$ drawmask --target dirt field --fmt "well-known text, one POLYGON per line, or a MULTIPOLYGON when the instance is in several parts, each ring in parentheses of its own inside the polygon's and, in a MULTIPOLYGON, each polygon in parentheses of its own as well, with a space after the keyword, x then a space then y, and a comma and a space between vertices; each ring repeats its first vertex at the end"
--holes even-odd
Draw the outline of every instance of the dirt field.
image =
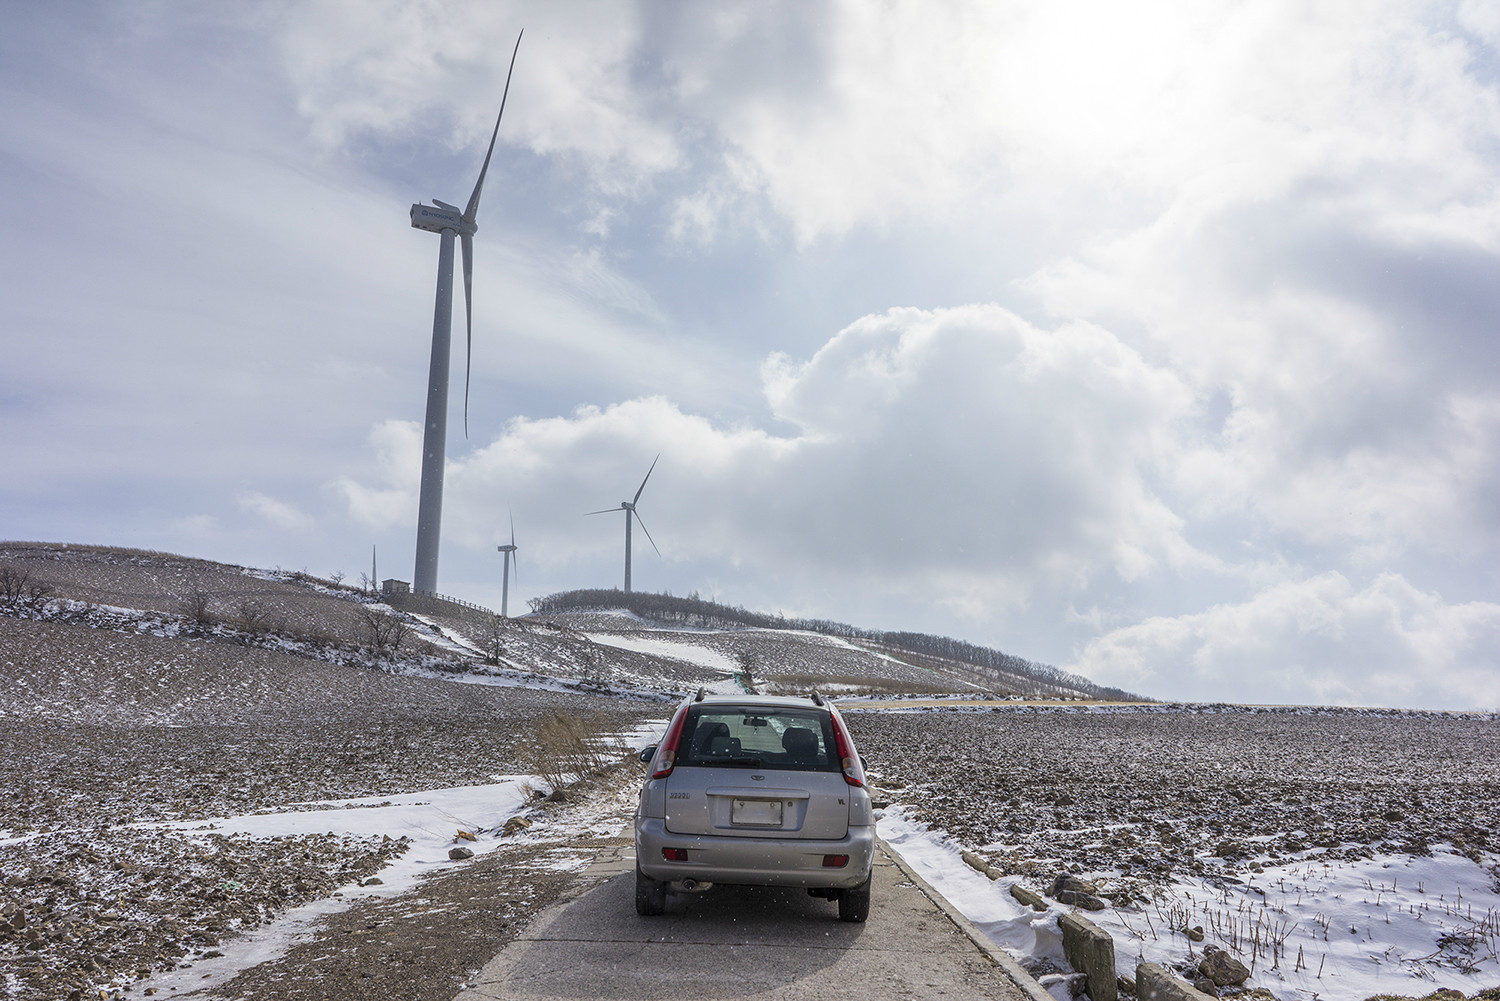
MULTIPOLYGON (((278 810, 298 802, 400 793, 487 782, 495 775, 530 771, 528 736, 542 718, 560 710, 591 717, 605 728, 625 729, 660 710, 656 705, 525 688, 495 688, 408 677, 229 645, 108 631, 64 624, 0 618, 0 789, 0 829, 18 840, 0 845, 0 995, 27 1001, 99 996, 97 990, 214 953, 228 935, 374 872, 405 847, 398 841, 309 836, 267 839, 150 834, 124 826, 137 821, 186 820, 278 810)), ((562 877, 506 874, 508 900, 545 902, 562 877)), ((461 967, 469 954, 456 945, 443 953, 461 967)), ((521 921, 530 904, 500 909, 521 921)))
POLYGON ((1449 842, 1467 853, 1500 855, 1500 722, 1489 716, 1349 710, 1138 707, 1090 710, 1018 708, 847 713, 858 744, 888 788, 916 817, 949 832, 1009 873, 1027 873, 1040 886, 1065 868, 1122 875, 1139 890, 1177 873, 1226 876, 1316 846, 1348 856, 1380 847, 1420 855, 1434 842, 1449 842))

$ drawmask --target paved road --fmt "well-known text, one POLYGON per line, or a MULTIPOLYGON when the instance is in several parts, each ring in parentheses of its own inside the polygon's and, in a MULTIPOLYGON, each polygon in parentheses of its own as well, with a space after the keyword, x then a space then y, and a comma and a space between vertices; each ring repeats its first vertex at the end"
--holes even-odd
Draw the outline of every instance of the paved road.
POLYGON ((871 919, 863 925, 838 922, 835 903, 807 896, 806 891, 722 886, 703 894, 669 897, 666 915, 642 919, 634 912, 634 860, 629 847, 606 853, 584 875, 577 895, 541 914, 525 933, 494 958, 454 1001, 520 1001, 524 999, 771 999, 956 998, 1021 1000, 1050 999, 1033 983, 1025 991, 930 898, 918 878, 895 862, 884 848, 877 857, 871 919))

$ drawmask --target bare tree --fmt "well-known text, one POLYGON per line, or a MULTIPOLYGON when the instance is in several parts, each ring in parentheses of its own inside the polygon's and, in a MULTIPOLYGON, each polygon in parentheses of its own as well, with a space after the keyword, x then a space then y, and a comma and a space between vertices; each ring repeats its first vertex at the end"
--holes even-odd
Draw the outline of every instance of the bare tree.
POLYGON ((219 620, 212 610, 212 596, 195 586, 180 602, 184 614, 194 631, 201 633, 211 631, 219 620))
POLYGON ((0 600, 12 604, 25 603, 39 605, 50 599, 53 590, 52 586, 36 577, 28 570, 17 567, 8 566, 0 569, 0 600))
POLYGON ((485 664, 492 666, 498 666, 506 651, 503 640, 503 620, 497 615, 492 614, 486 639, 485 656, 485 664))
POLYGON ((337 570, 330 574, 329 580, 337 587, 340 586, 346 575, 342 570, 337 570))
POLYGON ((411 629, 410 625, 398 615, 386 613, 369 608, 361 610, 361 619, 371 646, 377 654, 393 654, 399 650, 402 643, 409 634, 411 629))

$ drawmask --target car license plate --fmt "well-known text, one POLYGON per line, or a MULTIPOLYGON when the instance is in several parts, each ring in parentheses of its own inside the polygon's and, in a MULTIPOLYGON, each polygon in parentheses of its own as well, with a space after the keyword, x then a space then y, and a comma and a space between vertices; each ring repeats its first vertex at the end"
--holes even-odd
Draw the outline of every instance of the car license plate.
POLYGON ((736 799, 732 801, 730 821, 733 825, 748 826, 779 827, 783 825, 783 804, 780 800, 736 799))

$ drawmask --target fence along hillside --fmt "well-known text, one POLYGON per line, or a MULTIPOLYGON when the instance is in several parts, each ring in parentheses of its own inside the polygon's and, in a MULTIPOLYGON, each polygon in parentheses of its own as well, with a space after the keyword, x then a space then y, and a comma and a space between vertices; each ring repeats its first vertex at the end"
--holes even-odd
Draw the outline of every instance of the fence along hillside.
POLYGON ((829 620, 796 618, 751 611, 739 606, 728 606, 692 595, 686 597, 615 589, 580 589, 530 599, 529 604, 535 615, 581 611, 625 610, 656 624, 689 628, 756 628, 806 631, 840 638, 898 653, 942 662, 946 671, 961 670, 979 683, 1041 695, 1078 695, 1105 701, 1140 701, 1139 697, 1123 690, 1097 685, 1085 678, 1062 671, 1052 666, 952 638, 913 632, 869 630, 829 620))

